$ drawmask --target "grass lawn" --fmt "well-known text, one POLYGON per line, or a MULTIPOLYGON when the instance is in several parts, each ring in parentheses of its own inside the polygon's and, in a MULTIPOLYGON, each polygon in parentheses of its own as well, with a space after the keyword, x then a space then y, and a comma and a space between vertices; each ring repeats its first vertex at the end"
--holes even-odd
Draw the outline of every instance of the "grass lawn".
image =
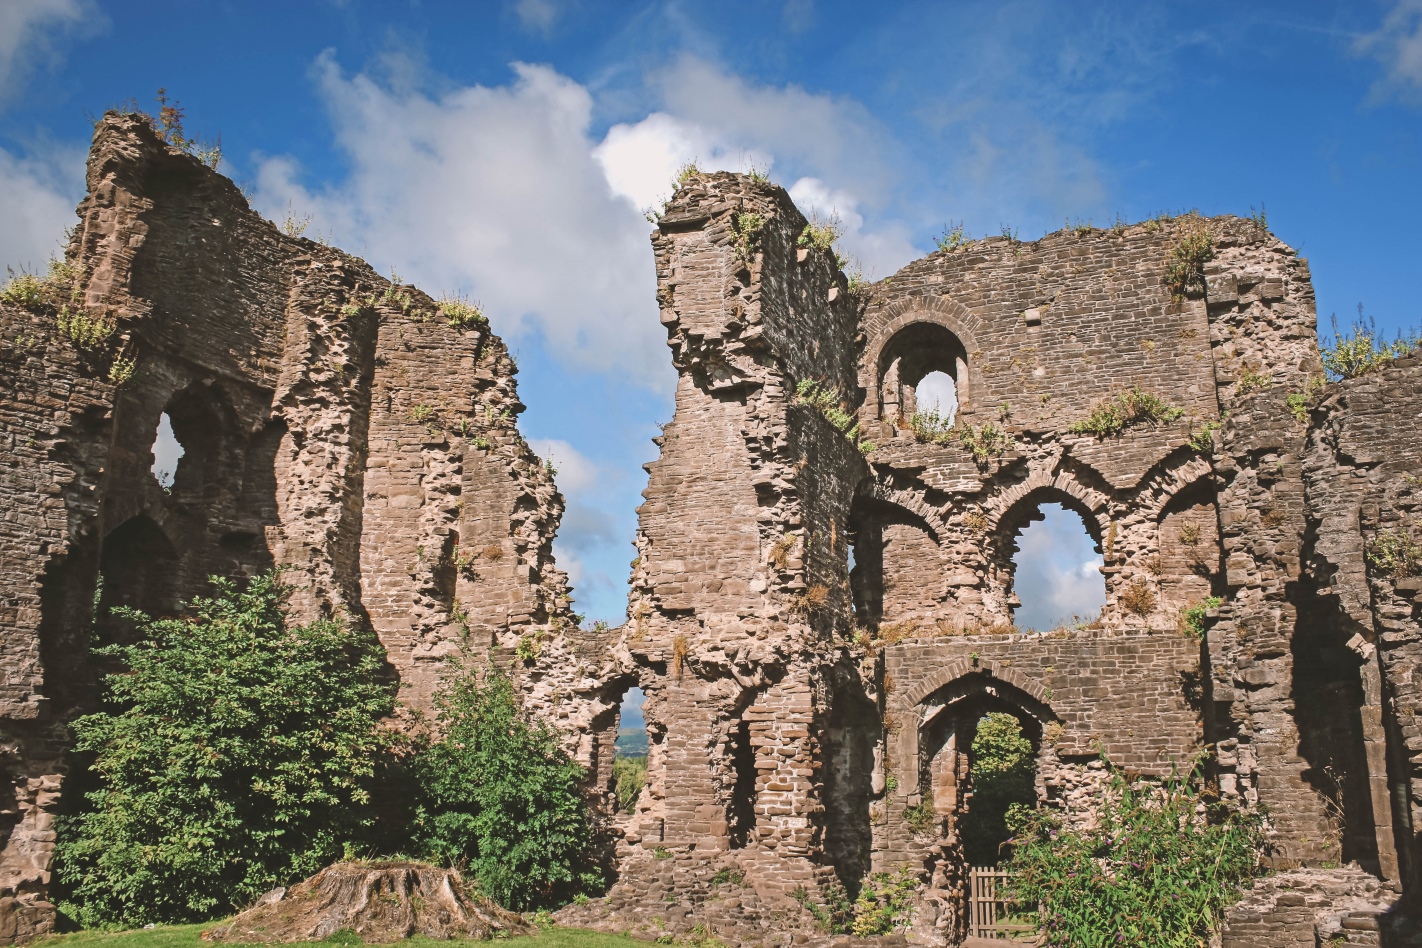
MULTIPOLYGON (((211 948, 212 943, 202 942, 199 933, 217 923, 189 925, 167 925, 125 932, 106 932, 86 931, 54 936, 33 943, 34 948, 211 948)), ((516 948, 644 948, 646 943, 629 938, 579 929, 549 927, 540 929, 536 935, 492 941, 486 944, 516 948)), ((365 944, 348 933, 340 933, 323 941, 290 943, 296 945, 351 948, 365 944)), ((398 943, 409 948, 448 948, 450 942, 418 937, 398 943)))

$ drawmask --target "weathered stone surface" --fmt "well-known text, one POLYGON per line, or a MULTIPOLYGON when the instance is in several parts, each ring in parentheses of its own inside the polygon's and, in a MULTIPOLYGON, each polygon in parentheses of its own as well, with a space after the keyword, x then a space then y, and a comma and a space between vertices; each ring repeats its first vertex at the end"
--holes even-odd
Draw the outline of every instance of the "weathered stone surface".
MULTIPOLYGON (((245 575, 282 564, 299 618, 334 612, 379 634, 409 706, 425 706, 449 657, 465 641, 509 661, 522 635, 548 640, 548 654, 563 654, 570 621, 566 580, 552 561, 551 544, 563 506, 551 476, 517 431, 519 401, 508 351, 481 320, 457 326, 424 293, 380 278, 364 262, 312 241, 284 235, 253 211, 233 183, 159 141, 141 118, 109 114, 96 128, 85 197, 67 256, 79 273, 75 309, 115 327, 102 346, 78 347, 59 331, 54 313, 0 305, 0 655, 0 739, 12 796, 4 808, 0 891, 18 900, 17 938, 41 930, 30 916, 54 910, 44 901, 69 737, 66 722, 93 706, 98 671, 88 659, 89 641, 114 632, 93 618, 97 576, 104 575, 102 606, 129 604, 163 615, 205 589, 208 574, 245 575), (168 491, 149 472, 159 416, 166 412, 185 451, 168 491), (131 360, 131 378, 110 371, 119 359, 131 360)), ((574 751, 594 706, 568 693, 561 711, 574 751)))
MULTIPOLYGON (((691 174, 653 232, 658 303, 678 377, 675 414, 648 469, 626 625, 614 630, 577 629, 550 545, 563 506, 549 473, 519 436, 513 362, 482 320, 455 326, 435 301, 334 249, 282 234, 250 210, 232 184, 158 141, 138 118, 109 115, 99 126, 69 261, 79 270, 79 307, 116 328, 104 346, 78 348, 58 331, 54 312, 0 306, 0 595, 0 733, 13 795, 0 862, 0 936, 20 940, 45 930, 54 815, 66 770, 67 722, 93 703, 98 672, 88 657, 97 576, 104 575, 102 602, 170 612, 209 575, 288 566, 299 616, 338 612, 378 633, 411 707, 425 706, 449 657, 468 645, 516 671, 526 705, 560 729, 615 831, 617 880, 606 898, 564 910, 568 921, 655 936, 708 930, 738 943, 805 944, 839 887, 855 893, 869 873, 908 867, 925 883, 906 932, 917 942, 956 943, 967 933, 962 823, 973 816, 967 756, 978 717, 993 708, 1017 715, 1038 751, 1038 803, 1089 820, 1111 765, 1150 779, 1211 750, 1208 772, 1224 798, 1271 812, 1274 866, 1291 872, 1231 914, 1231 938, 1371 937, 1354 915, 1319 929, 1319 906, 1382 902, 1418 885, 1416 822, 1422 818, 1422 579, 1380 565, 1378 543, 1418 534, 1422 360, 1411 358, 1324 391, 1299 420, 1285 399, 1321 373, 1307 263, 1251 222, 1225 217, 1053 234, 1031 244, 995 238, 936 253, 867 288, 849 283, 832 253, 801 239, 807 221, 782 189, 743 175, 691 174), (1102 554, 1107 603, 1099 619, 1041 635, 1012 629, 1017 535, 1051 501, 1079 513, 1102 554), (620 699, 634 684, 647 692, 648 784, 630 815, 615 812, 612 767, 620 699), (931 370, 956 378, 959 434, 1001 430, 1000 445, 914 437, 914 385, 931 370), (1180 414, 1104 436, 1070 430, 1106 401, 1136 387, 1180 414), (1206 227, 1215 244, 1203 292, 1172 298, 1164 270, 1183 227, 1206 227), (187 452, 169 492, 152 478, 150 444, 164 411, 187 452), (1183 631, 1182 612, 1214 595, 1203 641, 1183 631)), ((1377 931, 1405 930, 1411 916, 1393 909, 1377 931)))

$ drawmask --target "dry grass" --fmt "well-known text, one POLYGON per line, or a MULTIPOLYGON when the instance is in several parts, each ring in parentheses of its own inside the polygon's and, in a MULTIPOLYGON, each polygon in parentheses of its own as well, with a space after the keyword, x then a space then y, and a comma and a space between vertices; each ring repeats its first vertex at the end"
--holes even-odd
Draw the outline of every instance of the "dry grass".
POLYGON ((677 635, 673 641, 672 673, 675 678, 681 679, 685 665, 685 661, 689 653, 689 644, 687 638, 682 635, 677 635))
POLYGON ((1118 600, 1122 607, 1132 614, 1142 617, 1150 615, 1156 608, 1156 596, 1147 583, 1143 581, 1136 581, 1121 592, 1118 600))
POLYGON ((767 558, 769 563, 778 570, 786 570, 789 566, 789 556, 798 541, 798 537, 791 534, 784 534, 771 547, 767 558))

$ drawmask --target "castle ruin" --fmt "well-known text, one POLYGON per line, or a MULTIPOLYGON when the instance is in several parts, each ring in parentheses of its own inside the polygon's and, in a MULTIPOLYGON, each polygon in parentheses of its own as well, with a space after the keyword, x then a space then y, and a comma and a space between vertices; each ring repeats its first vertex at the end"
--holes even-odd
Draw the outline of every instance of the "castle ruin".
POLYGON ((933 253, 868 288, 850 284, 831 251, 800 239, 808 222, 781 188, 746 175, 692 174, 652 233, 660 311, 678 378, 675 416, 662 433, 640 514, 627 623, 610 631, 578 629, 550 547, 563 506, 550 474, 518 434, 514 364, 490 330, 333 248, 283 233, 252 210, 234 184, 159 140, 142 118, 111 113, 98 124, 68 261, 78 273, 74 310, 114 330, 78 345, 43 308, 0 305, 0 730, 8 781, 0 837, 0 939, 24 940, 53 926, 48 873, 72 719, 95 706, 99 675, 88 650, 110 604, 166 613, 205 589, 205 577, 287 566, 298 619, 339 612, 376 632, 412 706, 427 703, 449 658, 468 646, 515 671, 528 707, 563 732, 615 830, 617 879, 606 897, 564 912, 583 925, 648 933, 705 927, 732 941, 778 943, 812 929, 818 893, 905 866, 922 880, 911 939, 957 945, 968 929, 959 821, 972 817, 967 752, 984 711, 1013 714, 1036 750, 1038 805, 1087 814, 1111 767, 1162 777, 1212 748, 1208 771, 1221 796, 1268 808, 1276 870, 1227 915, 1225 948, 1389 942, 1389 908, 1421 887, 1417 826, 1422 817, 1422 578, 1384 568, 1370 552, 1386 537, 1416 536, 1422 500, 1422 363, 1416 355, 1290 404, 1322 374, 1308 263, 1253 221, 1227 217, 1065 230, 1030 243, 998 236, 933 253), (1107 601, 1099 620, 1043 634, 1014 629, 1014 555, 1020 530, 1049 502, 1079 513, 1102 557, 1107 601), (647 694, 648 783, 631 814, 617 812, 611 769, 621 698, 635 685, 647 694), (931 371, 952 377, 959 401, 951 437, 914 431, 915 387, 931 371), (1196 278, 1170 284, 1171 253, 1187 227, 1208 233, 1214 253, 1196 278), (1125 397, 1169 409, 1115 432, 1089 431, 1092 413, 1125 397), (185 453, 167 489, 153 478, 151 445, 164 413, 185 453), (1200 637, 1182 632, 1181 613, 1213 599, 1200 637), (743 880, 731 898, 717 890, 718 873, 743 880))

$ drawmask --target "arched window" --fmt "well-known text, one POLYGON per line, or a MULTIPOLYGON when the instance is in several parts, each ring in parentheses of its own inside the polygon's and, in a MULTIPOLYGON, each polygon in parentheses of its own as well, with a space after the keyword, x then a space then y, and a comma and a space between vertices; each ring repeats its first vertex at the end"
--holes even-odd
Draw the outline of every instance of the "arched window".
POLYGON ((113 617, 112 610, 121 606, 133 608, 154 616, 172 615, 180 606, 177 600, 179 559, 170 540, 154 521, 145 515, 138 515, 125 522, 111 532, 103 542, 100 559, 100 587, 95 619, 99 639, 107 643, 124 639, 129 625, 113 617))
POLYGON ((862 496, 854 502, 850 519, 850 584, 856 623, 869 628, 876 628, 882 623, 899 622, 931 615, 939 604, 941 561, 937 537, 924 519, 898 505, 862 496))
POLYGON ((914 414, 935 410, 941 422, 950 422, 967 398, 967 354, 959 338, 943 326, 927 322, 912 324, 900 330, 884 347, 879 356, 878 372, 880 417, 887 421, 910 420, 914 414))
POLYGON ((167 490, 171 490, 178 464, 185 452, 182 446, 178 441, 173 431, 170 416, 165 412, 160 415, 160 419, 151 450, 154 459, 151 469, 160 486, 167 490))
POLYGON ((1023 499, 1002 523, 1010 539, 1004 552, 1011 562, 1009 596, 1015 626, 1045 632, 1066 625, 1095 623, 1106 601, 1101 542, 1091 528, 1096 522, 1075 500, 1063 494, 1045 492, 1023 499))

